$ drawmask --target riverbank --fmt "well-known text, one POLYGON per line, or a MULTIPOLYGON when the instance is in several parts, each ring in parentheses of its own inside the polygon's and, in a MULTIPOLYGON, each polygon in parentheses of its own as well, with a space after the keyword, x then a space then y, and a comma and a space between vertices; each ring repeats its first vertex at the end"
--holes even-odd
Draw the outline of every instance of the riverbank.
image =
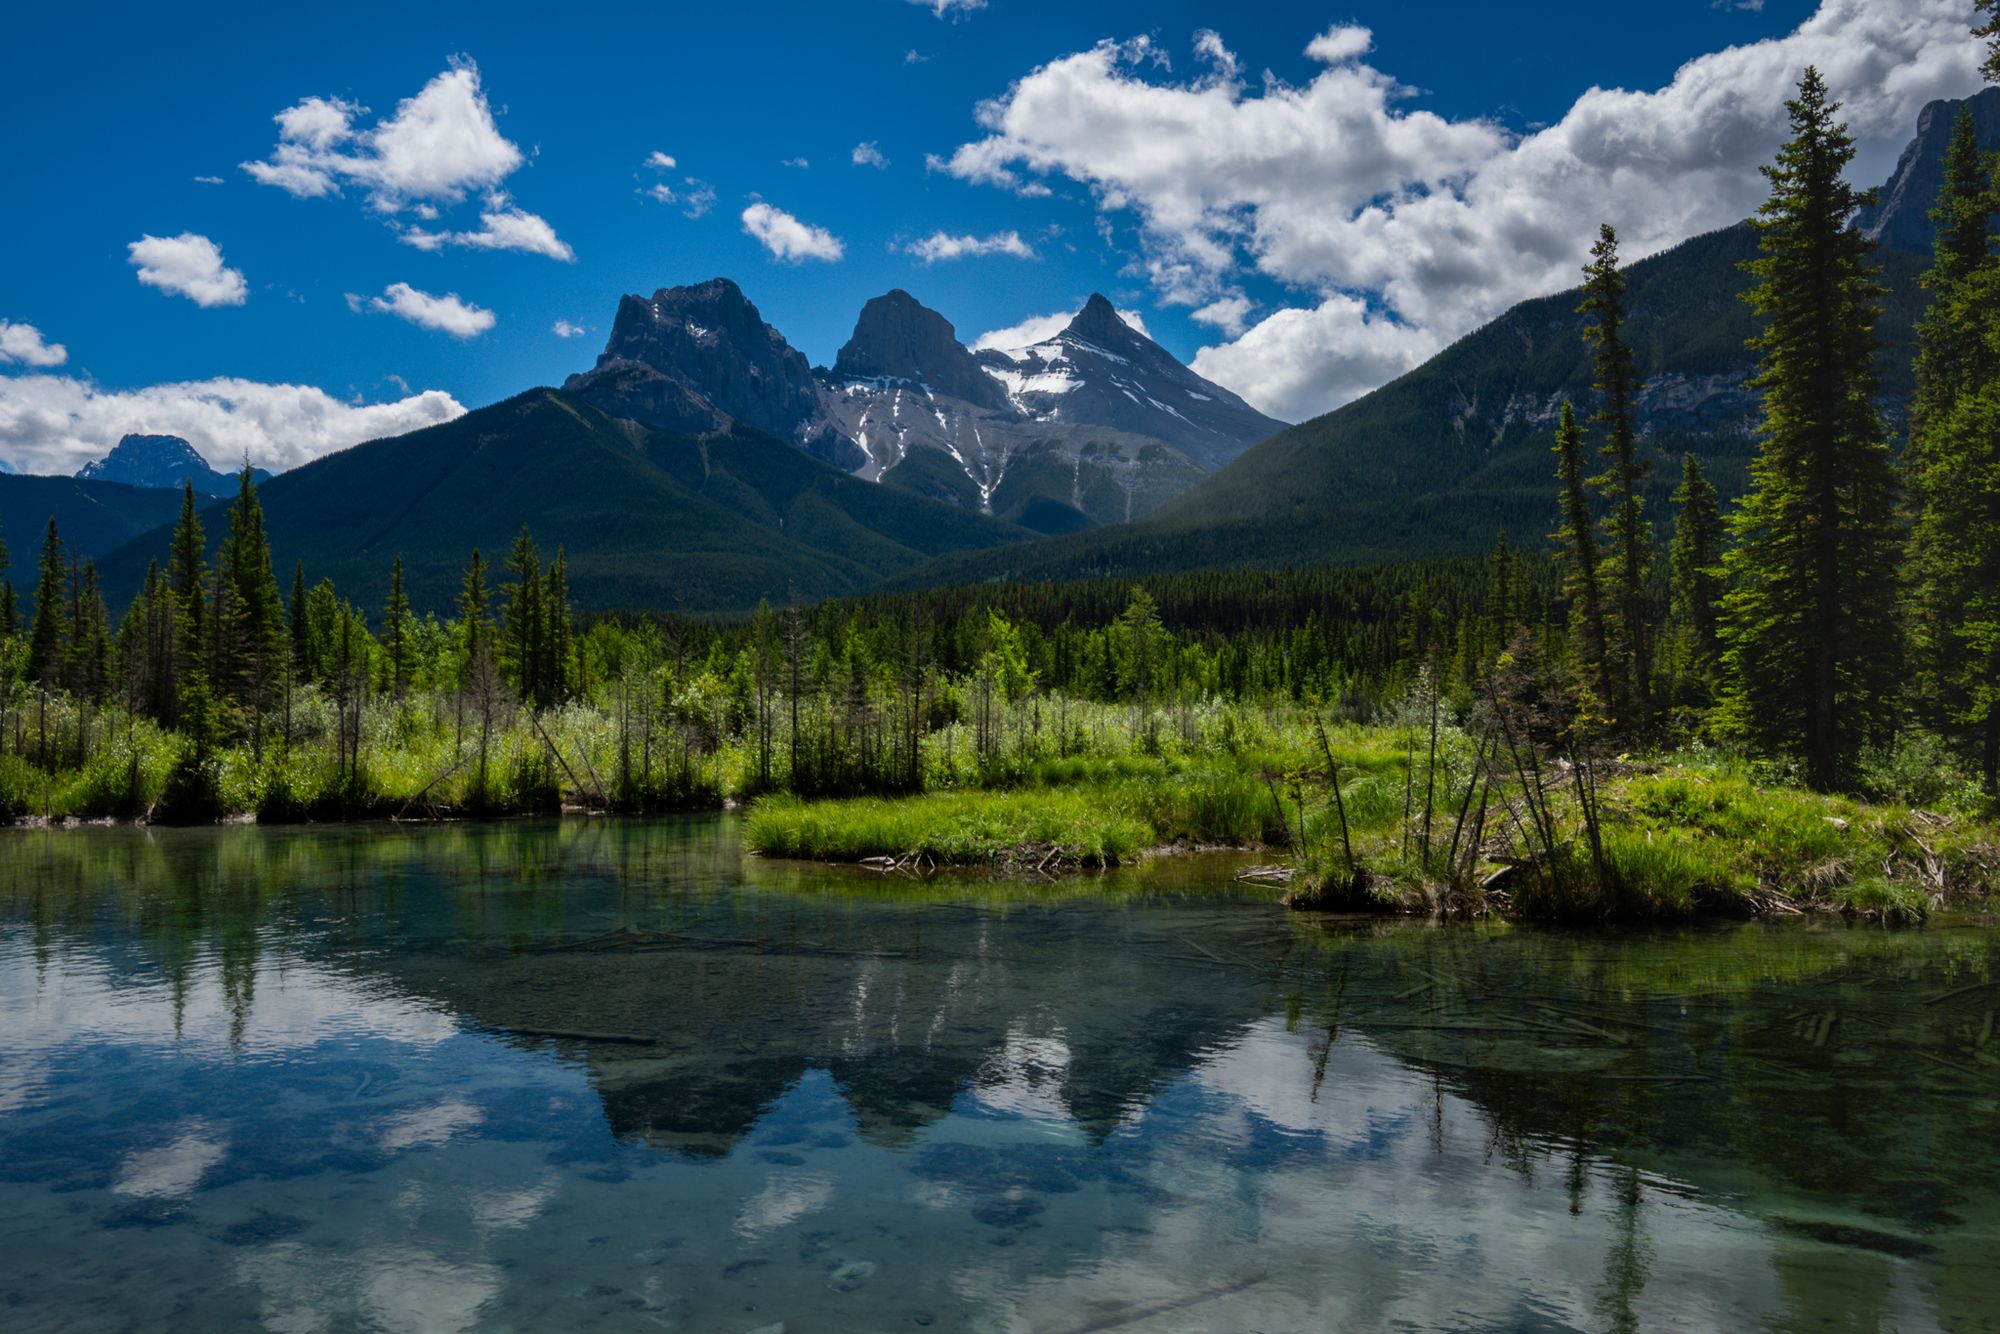
POLYGON ((2000 885, 2000 827, 1968 815, 1820 794, 1763 781, 1727 762, 1626 764, 1602 779, 1596 850, 1583 830, 1566 831, 1553 852, 1525 853, 1518 835, 1523 813, 1509 805, 1474 815, 1416 809, 1407 774, 1358 749, 1345 756, 1339 798, 1241 768, 1159 766, 1113 775, 1084 771, 1066 785, 1045 775, 1032 787, 821 801, 769 796, 750 805, 746 846, 766 857, 871 864, 916 872, 975 865, 1036 871, 1116 865, 1190 846, 1278 849, 1286 864, 1268 877, 1299 910, 1550 920, 1649 920, 1700 917, 1773 917, 1820 911, 1869 920, 1911 923, 1945 907, 1982 902, 2000 885))

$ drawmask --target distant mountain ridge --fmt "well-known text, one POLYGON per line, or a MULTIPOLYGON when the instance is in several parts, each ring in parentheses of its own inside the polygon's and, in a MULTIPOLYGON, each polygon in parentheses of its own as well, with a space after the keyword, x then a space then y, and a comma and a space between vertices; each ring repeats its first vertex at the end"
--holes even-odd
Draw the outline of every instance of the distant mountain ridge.
POLYGON ((1191 371, 1120 318, 1106 298, 1094 296, 1063 332, 1031 348, 973 353, 960 342, 950 322, 899 288, 867 302, 832 368, 813 371, 730 280, 720 279, 622 299, 611 336, 595 367, 567 380, 565 388, 605 413, 668 430, 713 430, 740 421, 859 476, 1044 532, 1064 532, 1141 517, 1284 425, 1191 371))
MULTIPOLYGON (((79 480, 116 482, 138 487, 182 489, 184 483, 192 482, 197 493, 210 496, 230 495, 237 489, 239 474, 217 470, 185 439, 174 435, 133 433, 123 436, 104 458, 87 464, 73 475, 79 480)), ((271 476, 267 470, 254 469, 251 476, 260 483, 271 476)))
POLYGON ((1888 183, 1880 190, 1880 203, 1859 213, 1855 226, 1877 244, 1917 254, 1930 254, 1934 244, 1935 226, 1929 217, 1944 181, 1944 159, 1961 108, 1971 108, 1979 143, 1989 153, 2000 149, 2000 87, 1988 87, 1969 99, 1932 101, 1920 113, 1916 136, 1904 150, 1888 183))

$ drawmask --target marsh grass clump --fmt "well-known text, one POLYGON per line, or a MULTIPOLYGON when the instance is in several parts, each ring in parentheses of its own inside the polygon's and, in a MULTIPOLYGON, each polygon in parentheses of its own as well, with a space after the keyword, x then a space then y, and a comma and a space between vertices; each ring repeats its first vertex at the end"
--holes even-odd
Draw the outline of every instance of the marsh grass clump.
POLYGON ((1134 860, 1149 846, 1154 832, 1143 820, 1107 806, 1095 790, 932 793, 905 799, 858 798, 809 801, 787 796, 762 797, 750 808, 745 831, 746 845, 761 855, 813 860, 857 862, 886 857, 922 870, 932 866, 1007 865, 1033 870, 1122 865, 1134 860))

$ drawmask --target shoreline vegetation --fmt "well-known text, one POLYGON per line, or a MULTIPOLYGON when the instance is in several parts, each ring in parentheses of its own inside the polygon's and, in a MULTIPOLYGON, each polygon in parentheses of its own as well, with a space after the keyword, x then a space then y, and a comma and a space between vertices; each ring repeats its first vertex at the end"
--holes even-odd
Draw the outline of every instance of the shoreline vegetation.
POLYGON ((0 578, 0 818, 112 817, 177 823, 477 816, 563 809, 661 811, 748 803, 746 845, 757 854, 923 871, 960 864, 1031 873, 1120 864, 1170 846, 1283 848, 1285 900, 1300 908, 1573 921, 1823 911, 1898 923, 1992 894, 2000 877, 2000 447, 2000 184, 1962 116, 1935 215, 1941 229, 1914 366, 1917 389, 1900 447, 1875 407, 1874 334, 1881 306, 1868 245, 1849 225, 1865 199, 1841 182, 1855 149, 1818 73, 1808 69, 1787 109, 1793 135, 1771 168, 1752 274, 1763 420, 1748 492, 1728 507, 1693 454, 1681 458, 1669 541, 1655 533, 1617 233, 1607 224, 1589 255, 1578 321, 1591 372, 1590 405, 1552 404, 1551 552, 1516 553, 1501 533, 1490 558, 1351 569, 1218 570, 1132 580, 933 588, 725 619, 571 612, 564 552, 547 562, 524 527, 498 569, 473 550, 452 615, 412 607, 397 558, 373 615, 297 565, 285 600, 249 469, 213 543, 189 485, 170 541, 114 628, 97 571, 46 526, 29 617, 0 578))

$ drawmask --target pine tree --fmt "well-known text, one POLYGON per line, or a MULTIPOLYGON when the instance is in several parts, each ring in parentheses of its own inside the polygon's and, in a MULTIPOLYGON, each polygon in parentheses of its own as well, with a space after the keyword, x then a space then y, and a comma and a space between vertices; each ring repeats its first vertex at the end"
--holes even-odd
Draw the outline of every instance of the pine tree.
POLYGON ((171 541, 167 576, 176 611, 175 658, 176 694, 180 677, 204 664, 207 645, 204 623, 207 589, 205 536, 196 506, 194 489, 191 480, 184 483, 183 502, 171 541))
POLYGON ((560 545, 547 571, 545 592, 542 601, 546 622, 543 643, 545 658, 544 676, 550 705, 559 705, 570 697, 572 689, 573 626, 567 584, 567 565, 565 550, 560 545))
POLYGON ((486 574, 487 567, 481 552, 475 547, 463 577, 458 603, 462 656, 461 687, 469 686, 476 671, 492 659, 492 635, 486 574))
POLYGON ((401 699, 409 687, 412 668, 411 612, 405 589, 403 560, 400 554, 392 562, 389 594, 384 613, 383 632, 383 646, 385 666, 389 687, 396 698, 401 699))
POLYGON ((506 589, 506 602, 502 617, 501 663, 522 698, 535 708, 543 707, 548 701, 543 677, 547 666, 543 643, 545 620, 542 604, 544 591, 539 552, 525 524, 514 540, 507 565, 513 577, 506 589))
POLYGON ((1934 264, 1925 277, 1932 303, 1918 329, 1917 382, 1905 468, 1915 514, 1910 545, 1912 654, 1920 704, 1926 719, 1949 733, 1974 741, 1989 790, 2000 792, 2000 310, 2000 259, 1992 252, 2000 195, 1978 148, 1970 113, 1962 112, 1946 157, 1945 179, 1933 217, 1938 229, 1934 264))
POLYGON ((288 619, 292 670, 299 680, 312 680, 315 676, 311 659, 311 641, 308 617, 308 588, 302 561, 295 561, 294 575, 289 602, 288 619))
POLYGON ((51 517, 48 522, 41 557, 27 665, 29 676, 45 690, 58 688, 65 682, 69 628, 64 587, 65 563, 55 520, 51 517))
POLYGON ((261 715, 270 707, 282 685, 288 645, 283 603, 273 571, 261 508, 251 470, 246 465, 239 477, 239 491, 229 514, 229 530, 219 554, 218 588, 227 590, 222 602, 226 624, 219 624, 218 671, 229 695, 249 713, 253 750, 261 750, 261 715))
POLYGON ((1608 461, 1606 470, 1591 480, 1591 487, 1608 501, 1605 530, 1609 570, 1602 593, 1609 619, 1607 651, 1615 662, 1605 675, 1618 693, 1608 702, 1631 728, 1644 728, 1651 709, 1652 612, 1648 605, 1653 545, 1651 526, 1644 515, 1643 488, 1651 472, 1650 462, 1639 458, 1634 412, 1642 386, 1633 353, 1624 337, 1626 280, 1619 267, 1617 234, 1609 223, 1603 224, 1586 271, 1585 298, 1578 310, 1591 318, 1583 337, 1593 351, 1598 408, 1592 419, 1606 434, 1598 453, 1608 461))
POLYGON ((1848 224, 1870 197, 1843 179, 1855 149, 1817 70, 1809 68, 1787 108, 1793 136, 1765 172, 1773 188, 1757 219, 1761 256, 1745 265, 1758 281, 1746 296, 1765 324, 1751 345, 1762 356, 1754 386, 1764 395, 1760 453, 1752 468, 1752 489, 1734 518, 1722 619, 1727 691, 1719 720, 1727 731, 1803 761, 1808 782, 1825 789, 1849 780, 1865 743, 1885 736, 1894 716, 1897 659, 1895 477, 1875 405, 1874 330, 1881 292, 1867 268, 1871 244, 1848 224))
POLYGON ((1989 39, 1989 50, 1981 71, 1990 82, 2000 83, 2000 0, 1975 0, 1978 6, 1986 16, 1984 22, 1974 30, 1974 35, 1989 39))
POLYGON ((1719 657, 1718 609, 1722 588, 1720 568, 1725 530, 1716 490, 1693 453, 1684 454, 1682 479, 1671 498, 1678 511, 1670 553, 1672 616, 1677 627, 1687 636, 1689 665, 1700 679, 1711 682, 1719 657))
POLYGON ((1553 537, 1564 550, 1564 592, 1570 608, 1572 649, 1577 662, 1579 676, 1599 709, 1615 698, 1609 651, 1610 647, 1601 580, 1599 552, 1582 457, 1581 435, 1571 406, 1566 400, 1561 408, 1554 450, 1558 458, 1560 525, 1553 537))
POLYGON ((98 571, 93 561, 85 560, 80 568, 73 566, 74 592, 72 603, 69 655, 69 688, 78 697, 96 703, 105 697, 111 681, 111 650, 108 613, 103 599, 98 571))

